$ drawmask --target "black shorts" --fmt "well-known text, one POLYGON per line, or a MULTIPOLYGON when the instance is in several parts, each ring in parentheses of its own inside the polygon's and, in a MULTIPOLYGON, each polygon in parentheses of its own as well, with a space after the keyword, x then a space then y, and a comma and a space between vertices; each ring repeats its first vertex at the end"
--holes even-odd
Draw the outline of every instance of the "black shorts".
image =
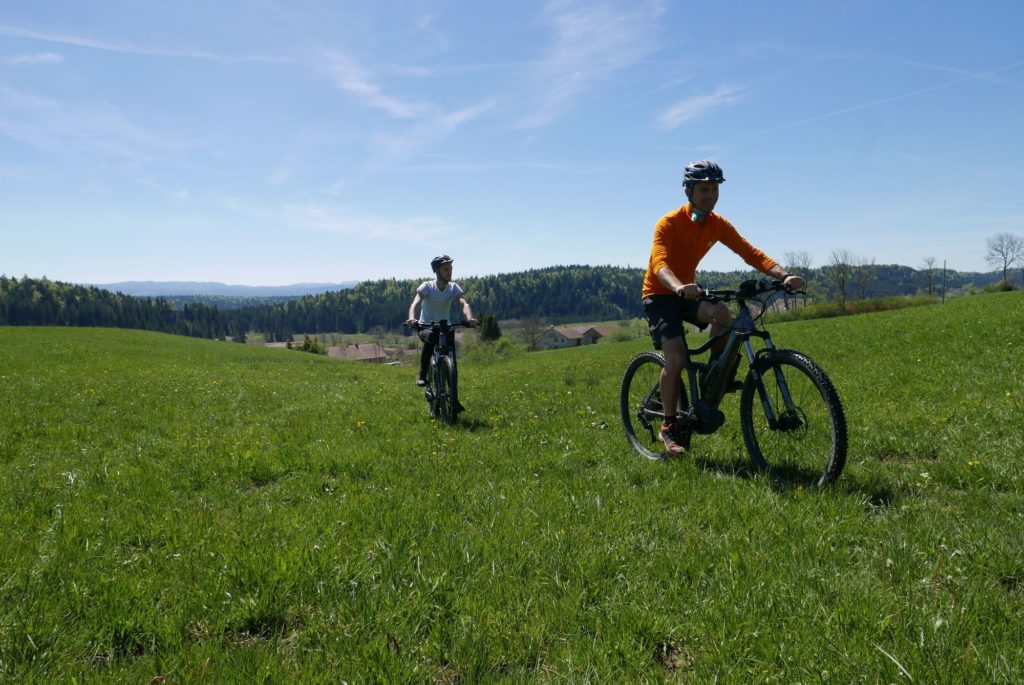
POLYGON ((699 322, 698 313, 700 301, 692 299, 685 299, 675 295, 652 295, 643 299, 644 312, 655 349, 662 350, 662 340, 684 336, 683 321, 694 324, 698 329, 703 330, 708 324, 699 322))

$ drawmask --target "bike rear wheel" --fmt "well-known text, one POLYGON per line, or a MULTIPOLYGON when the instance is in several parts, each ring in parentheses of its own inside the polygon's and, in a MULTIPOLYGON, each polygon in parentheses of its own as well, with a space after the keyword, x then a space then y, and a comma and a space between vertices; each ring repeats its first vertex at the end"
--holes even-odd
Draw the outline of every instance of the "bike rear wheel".
POLYGON ((458 415, 457 404, 457 382, 455 366, 451 358, 443 355, 437 368, 435 394, 435 416, 447 424, 452 425, 456 423, 458 415))
MULTIPOLYGON (((665 457, 664 448, 660 438, 660 432, 664 417, 660 388, 660 378, 665 363, 662 354, 651 352, 643 352, 631 360, 623 375, 620 392, 620 411, 627 438, 632 447, 643 456, 650 459, 659 460, 665 457)), ((689 408, 687 390, 680 379, 678 411, 684 412, 689 408)), ((688 428, 683 435, 683 447, 689 450, 691 432, 688 428)))
POLYGON ((740 419, 745 443, 753 465, 785 483, 811 487, 817 487, 836 481, 845 467, 847 447, 847 430, 844 412, 836 390, 822 369, 808 357, 792 350, 776 350, 756 362, 746 378, 740 400, 740 419))

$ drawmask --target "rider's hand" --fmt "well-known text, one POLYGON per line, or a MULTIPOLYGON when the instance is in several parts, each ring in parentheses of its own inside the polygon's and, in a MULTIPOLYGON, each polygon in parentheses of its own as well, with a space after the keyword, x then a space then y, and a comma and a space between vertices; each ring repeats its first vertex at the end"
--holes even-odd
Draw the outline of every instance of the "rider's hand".
POLYGON ((698 299, 701 293, 700 287, 694 283, 689 284, 685 284, 676 289, 676 294, 685 299, 698 299))
POLYGON ((474 328, 478 326, 479 325, 479 321, 475 318, 471 318, 467 320, 466 325, 472 328, 474 328))
POLYGON ((805 281, 803 277, 795 274, 789 274, 783 281, 783 285, 792 290, 801 290, 805 285, 805 281))
POLYGON ((419 320, 410 318, 406 321, 404 325, 408 327, 413 327, 419 322, 417 321, 419 320))

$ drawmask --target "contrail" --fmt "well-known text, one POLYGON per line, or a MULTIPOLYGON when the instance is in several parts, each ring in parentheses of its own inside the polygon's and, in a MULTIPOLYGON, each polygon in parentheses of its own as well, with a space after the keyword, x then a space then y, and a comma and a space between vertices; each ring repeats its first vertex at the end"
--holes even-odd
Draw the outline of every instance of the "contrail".
POLYGON ((1018 62, 989 71, 965 76, 961 78, 927 87, 907 93, 878 100, 842 109, 794 122, 736 137, 725 141, 726 144, 800 126, 856 111, 917 96, 926 93, 950 87, 968 81, 982 79, 1006 71, 1024 66, 1024 62, 1018 62))

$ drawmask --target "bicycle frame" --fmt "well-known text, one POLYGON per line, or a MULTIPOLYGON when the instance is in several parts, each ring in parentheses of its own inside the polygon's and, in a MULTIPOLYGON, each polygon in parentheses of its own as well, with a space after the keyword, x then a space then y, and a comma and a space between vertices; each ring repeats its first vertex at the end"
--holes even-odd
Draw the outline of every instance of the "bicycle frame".
MULTIPOLYGON (((728 362, 737 352, 737 346, 741 346, 747 360, 766 418, 773 427, 778 425, 758 369, 758 358, 776 349, 768 330, 757 328, 757 323, 747 304, 748 297, 735 290, 707 291, 701 300, 720 299, 724 301, 737 301, 739 309, 738 314, 726 328, 695 349, 687 348, 688 358, 705 353, 725 338, 723 352, 713 364, 689 361, 686 369, 690 395, 696 401, 702 401, 716 407, 721 401, 724 393, 706 394, 698 379, 700 370, 708 368, 710 373, 725 373, 728 362), (763 347, 755 350, 750 338, 759 338, 763 340, 763 347)), ((782 373, 776 368, 775 373, 786 407, 793 404, 786 381, 782 373)))

